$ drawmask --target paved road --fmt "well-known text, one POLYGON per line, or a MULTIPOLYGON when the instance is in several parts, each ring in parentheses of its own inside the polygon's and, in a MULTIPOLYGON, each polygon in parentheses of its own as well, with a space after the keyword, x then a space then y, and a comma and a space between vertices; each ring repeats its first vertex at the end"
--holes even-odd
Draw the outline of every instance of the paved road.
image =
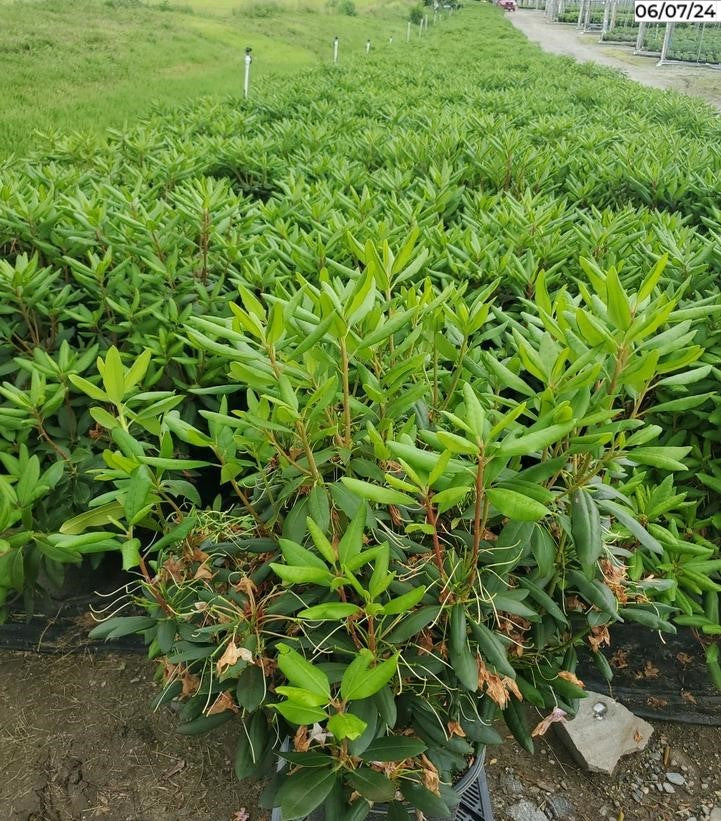
POLYGON ((709 68, 669 65, 657 66, 655 58, 634 57, 632 48, 610 44, 599 44, 597 35, 579 34, 573 25, 548 23, 542 11, 520 9, 514 13, 506 13, 507 19, 533 42, 538 43, 545 51, 573 57, 580 61, 589 61, 620 70, 630 78, 644 85, 667 90, 674 90, 704 98, 715 106, 721 109, 721 72, 709 68))

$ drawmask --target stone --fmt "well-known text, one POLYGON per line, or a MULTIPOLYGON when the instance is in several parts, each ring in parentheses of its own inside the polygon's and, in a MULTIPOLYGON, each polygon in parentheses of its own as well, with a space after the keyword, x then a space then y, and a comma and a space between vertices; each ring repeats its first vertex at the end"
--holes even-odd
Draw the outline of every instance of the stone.
POLYGON ((625 755, 644 750, 653 732, 653 727, 647 722, 635 716, 625 707, 607 696, 589 691, 587 697, 581 700, 579 709, 575 718, 565 722, 558 722, 554 726, 576 760, 589 771, 612 775, 620 758, 625 755), (600 718, 597 704, 602 704, 606 709, 600 718))
POLYGON ((664 791, 669 794, 673 794, 675 793, 675 789, 670 783, 666 782, 664 782, 663 787, 664 791))
POLYGON ((721 806, 715 806, 711 811, 709 817, 709 821, 721 821, 721 806))
POLYGON ((508 817, 514 821, 548 821, 548 817, 533 803, 524 799, 508 807, 507 812, 508 817))
POLYGON ((504 795, 520 795, 523 791, 523 786, 520 780, 512 773, 503 773, 500 778, 500 787, 504 795))
POLYGON ((673 772, 666 772, 666 780, 672 784, 676 786, 682 786, 686 783, 686 779, 681 773, 673 772))
POLYGON ((572 803, 564 796, 560 794, 553 794, 547 797, 547 812, 552 818, 559 819, 571 819, 575 817, 575 809, 572 803))

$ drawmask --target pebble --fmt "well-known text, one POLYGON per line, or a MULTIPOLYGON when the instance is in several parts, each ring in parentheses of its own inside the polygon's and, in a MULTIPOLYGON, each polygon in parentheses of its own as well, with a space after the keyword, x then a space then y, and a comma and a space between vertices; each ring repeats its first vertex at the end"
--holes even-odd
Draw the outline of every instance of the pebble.
POLYGON ((681 773, 675 772, 666 772, 666 780, 672 784, 678 786, 682 786, 686 783, 686 779, 681 773))
POLYGON ((505 794, 520 795, 523 791, 523 786, 520 780, 512 773, 503 773, 500 778, 500 785, 502 790, 505 794))
POLYGON ((666 793, 670 794, 674 794, 675 793, 675 789, 672 785, 667 782, 663 784, 663 789, 666 793))
POLYGON ((721 806, 715 806, 711 811, 709 817, 709 821, 721 821, 721 806))
POLYGON ((524 799, 507 808, 507 816, 515 821, 548 821, 548 817, 535 805, 531 802, 524 799))
POLYGON ((547 806, 551 816, 556 819, 571 819, 575 817, 575 810, 573 805, 565 796, 558 794, 552 794, 547 799, 547 806))

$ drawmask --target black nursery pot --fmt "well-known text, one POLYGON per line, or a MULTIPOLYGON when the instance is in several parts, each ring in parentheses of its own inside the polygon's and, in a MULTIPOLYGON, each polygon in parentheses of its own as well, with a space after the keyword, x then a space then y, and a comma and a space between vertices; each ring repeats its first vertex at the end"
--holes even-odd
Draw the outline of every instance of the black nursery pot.
MULTIPOLYGON (((459 797, 459 802, 451 815, 446 817, 427 817, 427 821, 493 821, 492 808, 484 769, 485 755, 485 746, 478 746, 474 763, 454 785, 454 789, 459 797)), ((386 804, 375 804, 366 817, 372 821, 381 821, 387 817, 388 809, 386 804)), ((305 821, 336 821, 326 818, 323 808, 319 808, 309 815, 305 821)), ((281 813, 279 807, 272 810, 271 821, 281 821, 281 813)), ((279 770, 283 767, 286 762, 280 761, 279 770)))

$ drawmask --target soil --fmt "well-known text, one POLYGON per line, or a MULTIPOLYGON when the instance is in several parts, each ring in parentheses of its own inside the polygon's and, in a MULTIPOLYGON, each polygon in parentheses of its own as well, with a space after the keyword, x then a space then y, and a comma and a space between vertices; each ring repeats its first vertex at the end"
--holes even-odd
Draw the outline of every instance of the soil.
POLYGON ((235 722, 229 722, 210 736, 182 737, 173 732, 178 720, 167 706, 153 714, 149 703, 157 691, 153 681, 153 665, 141 655, 101 655, 89 653, 50 656, 16 652, 0 652, 0 818, 9 821, 84 821, 95 818, 110 821, 242 821, 266 818, 265 812, 257 810, 260 786, 239 784, 232 773, 235 722))
POLYGON ((604 819, 619 821, 667 821, 693 818, 721 818, 721 728, 653 722, 654 733, 645 750, 622 758, 612 777, 588 773, 577 765, 552 731, 536 742, 536 754, 530 755, 510 739, 487 752, 486 771, 496 821, 540 821, 544 818, 589 821, 604 819), (676 782, 681 777, 685 783, 675 785, 667 780, 667 772, 676 782))
MULTIPOLYGON (((152 714, 149 704, 157 690, 152 680, 153 665, 140 654, 106 655, 87 651, 79 654, 45 655, 0 651, 0 818, 10 821, 85 821, 98 818, 110 821, 235 821, 267 819, 267 814, 257 808, 260 786, 235 782, 232 767, 234 735, 233 721, 209 736, 181 737, 174 732, 178 720, 168 706, 152 714)), ((595 821, 600 818, 646 821, 709 817, 714 807, 721 816, 721 728, 654 722, 655 733, 645 751, 622 759, 613 778, 589 774, 577 767, 551 732, 539 741, 535 756, 530 756, 509 739, 502 746, 487 750, 487 771, 496 821, 555 818, 595 821), (670 793, 662 786, 668 771, 680 773, 686 782, 670 793)))
POLYGON ((548 23, 543 11, 520 9, 515 12, 506 14, 507 19, 533 42, 538 43, 545 51, 572 57, 581 62, 592 62, 621 71, 631 79, 644 85, 666 90, 672 90, 703 98, 717 108, 721 108, 721 72, 712 68, 700 66, 685 66, 674 64, 658 66, 656 57, 648 57, 633 55, 633 45, 625 46, 599 43, 599 34, 585 34, 578 32, 572 24, 548 23))

